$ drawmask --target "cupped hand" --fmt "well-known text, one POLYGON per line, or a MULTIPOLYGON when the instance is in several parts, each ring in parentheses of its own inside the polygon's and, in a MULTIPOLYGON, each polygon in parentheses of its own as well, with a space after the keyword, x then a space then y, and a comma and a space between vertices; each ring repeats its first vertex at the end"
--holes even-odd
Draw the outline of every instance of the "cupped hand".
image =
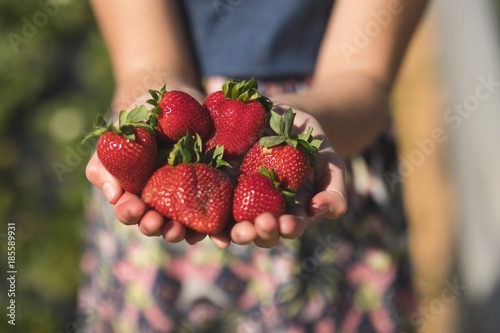
POLYGON ((296 114, 294 131, 298 133, 306 132, 309 126, 313 126, 313 137, 324 140, 320 150, 316 155, 316 164, 307 181, 297 193, 296 198, 299 204, 287 210, 286 214, 277 218, 268 213, 261 214, 253 221, 246 221, 235 224, 230 232, 231 240, 238 244, 247 244, 253 242, 258 246, 267 248, 275 246, 281 238, 294 239, 299 238, 315 217, 323 217, 329 219, 338 219, 347 212, 347 203, 344 179, 344 165, 341 159, 334 151, 322 128, 315 118, 304 112, 297 110, 293 110, 296 114))
MULTIPOLYGON (((316 155, 316 164, 306 183, 296 194, 296 198, 299 204, 287 210, 286 214, 277 218, 268 212, 260 215, 253 221, 245 221, 235 224, 229 231, 210 237, 216 246, 222 249, 227 248, 231 242, 242 245, 254 242, 257 246, 268 248, 275 246, 281 238, 290 239, 296 239, 302 234, 314 217, 319 216, 331 219, 336 219, 344 215, 347 209, 347 204, 344 180, 344 169, 343 162, 333 149, 316 119, 304 112, 293 110, 297 114, 295 120, 295 132, 305 132, 308 126, 314 127, 313 134, 316 138, 324 140, 320 150, 316 155)), ((164 218, 161 214, 154 210, 149 210, 146 205, 138 195, 123 191, 118 181, 107 171, 94 153, 87 166, 86 173, 88 180, 102 192, 113 206, 115 215, 119 221, 126 225, 137 225, 141 233, 147 236, 162 236, 167 242, 178 242, 185 240, 190 244, 194 244, 204 239, 207 235, 185 228, 181 223, 164 218)))
MULTIPOLYGON (((86 166, 86 176, 90 183, 97 187, 105 196, 114 209, 114 213, 117 219, 124 224, 129 226, 134 225, 138 225, 140 232, 146 236, 162 236, 167 242, 179 242, 185 239, 188 243, 193 244, 205 238, 206 235, 187 229, 180 223, 166 219, 161 214, 154 210, 150 210, 138 195, 127 192, 123 190, 118 180, 106 170, 99 159, 95 152, 86 166)), ((151 97, 148 93, 138 97, 129 110, 138 105, 147 105, 146 101, 151 97)), ((203 95, 191 90, 188 92, 200 101, 203 99, 203 95)), ((227 247, 229 243, 222 243, 215 240, 216 244, 220 247, 227 247)))
MULTIPOLYGON (((167 219, 158 212, 154 210, 149 210, 146 205, 138 195, 123 191, 118 181, 105 168, 100 161, 96 153, 94 153, 89 162, 86 169, 86 175, 90 183, 97 187, 106 197, 113 206, 115 215, 118 220, 125 225, 138 225, 140 232, 146 236, 162 236, 168 242, 176 243, 184 240, 190 244, 194 244, 204 239, 206 235, 187 228, 179 222, 167 219)), ((222 234, 210 237, 217 247, 224 249, 230 245, 231 240, 228 234, 222 234)))

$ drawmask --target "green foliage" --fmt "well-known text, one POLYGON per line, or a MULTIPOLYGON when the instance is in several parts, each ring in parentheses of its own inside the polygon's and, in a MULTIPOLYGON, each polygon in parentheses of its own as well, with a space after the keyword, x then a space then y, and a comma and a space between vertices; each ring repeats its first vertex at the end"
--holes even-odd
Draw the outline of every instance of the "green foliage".
MULTIPOLYGON (((80 146, 80 142, 90 129, 89 125, 98 113, 106 112, 110 104, 113 83, 107 54, 87 1, 61 0, 19 1, 8 0, 0 2, 0 88, 0 211, 1 221, 0 233, 2 273, 6 273, 7 223, 16 223, 16 326, 8 325, 4 311, 0 323, 0 332, 66 332, 75 317, 76 289, 80 280, 79 258, 82 247, 84 219, 84 203, 90 187, 85 178, 85 166, 91 154, 92 144, 80 146)), ((5 294, 0 297, 0 306, 5 309, 7 298, 5 294)), ((2 292, 6 291, 4 277, 2 279, 2 292)))

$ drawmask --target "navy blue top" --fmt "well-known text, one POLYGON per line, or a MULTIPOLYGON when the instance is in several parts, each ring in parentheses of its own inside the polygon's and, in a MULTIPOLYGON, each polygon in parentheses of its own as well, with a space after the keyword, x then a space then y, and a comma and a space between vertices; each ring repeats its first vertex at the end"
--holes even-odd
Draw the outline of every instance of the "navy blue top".
POLYGON ((183 0, 186 17, 191 34, 194 51, 201 76, 220 75, 237 78, 245 78, 253 76, 260 79, 272 79, 290 77, 304 77, 312 74, 323 34, 333 5, 333 0, 183 0))

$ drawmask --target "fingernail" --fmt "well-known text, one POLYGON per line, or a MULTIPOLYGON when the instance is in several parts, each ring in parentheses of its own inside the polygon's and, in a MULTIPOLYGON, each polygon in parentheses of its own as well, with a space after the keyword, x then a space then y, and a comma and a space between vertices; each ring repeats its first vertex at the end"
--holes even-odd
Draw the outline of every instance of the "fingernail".
POLYGON ((103 184, 102 190, 107 199, 111 202, 113 199, 115 195, 115 189, 113 185, 111 183, 107 182, 103 184))
POLYGON ((327 206, 319 206, 321 207, 314 208, 314 216, 321 216, 326 215, 329 211, 329 207, 327 206))

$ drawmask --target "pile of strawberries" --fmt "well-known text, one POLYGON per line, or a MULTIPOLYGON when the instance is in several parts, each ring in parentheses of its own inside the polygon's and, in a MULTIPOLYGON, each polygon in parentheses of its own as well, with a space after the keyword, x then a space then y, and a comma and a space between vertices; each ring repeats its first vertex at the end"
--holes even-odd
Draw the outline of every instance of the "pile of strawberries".
POLYGON ((117 178, 124 190, 139 195, 149 208, 157 211, 169 219, 175 220, 194 230, 211 235, 219 233, 234 222, 253 221, 260 213, 269 212, 278 217, 285 213, 287 206, 295 204, 294 194, 305 182, 314 164, 314 154, 318 151, 322 141, 312 137, 312 127, 304 134, 292 135, 295 114, 290 108, 282 116, 272 109, 272 101, 259 93, 256 79, 238 81, 231 79, 224 83, 222 90, 210 94, 202 104, 183 91, 149 90, 152 98, 146 102, 154 106, 150 111, 142 104, 129 112, 121 111, 117 127, 98 116, 93 131, 84 140, 99 136, 96 150, 99 158, 105 168, 117 178), (272 136, 263 136, 268 128, 276 133, 272 136))

